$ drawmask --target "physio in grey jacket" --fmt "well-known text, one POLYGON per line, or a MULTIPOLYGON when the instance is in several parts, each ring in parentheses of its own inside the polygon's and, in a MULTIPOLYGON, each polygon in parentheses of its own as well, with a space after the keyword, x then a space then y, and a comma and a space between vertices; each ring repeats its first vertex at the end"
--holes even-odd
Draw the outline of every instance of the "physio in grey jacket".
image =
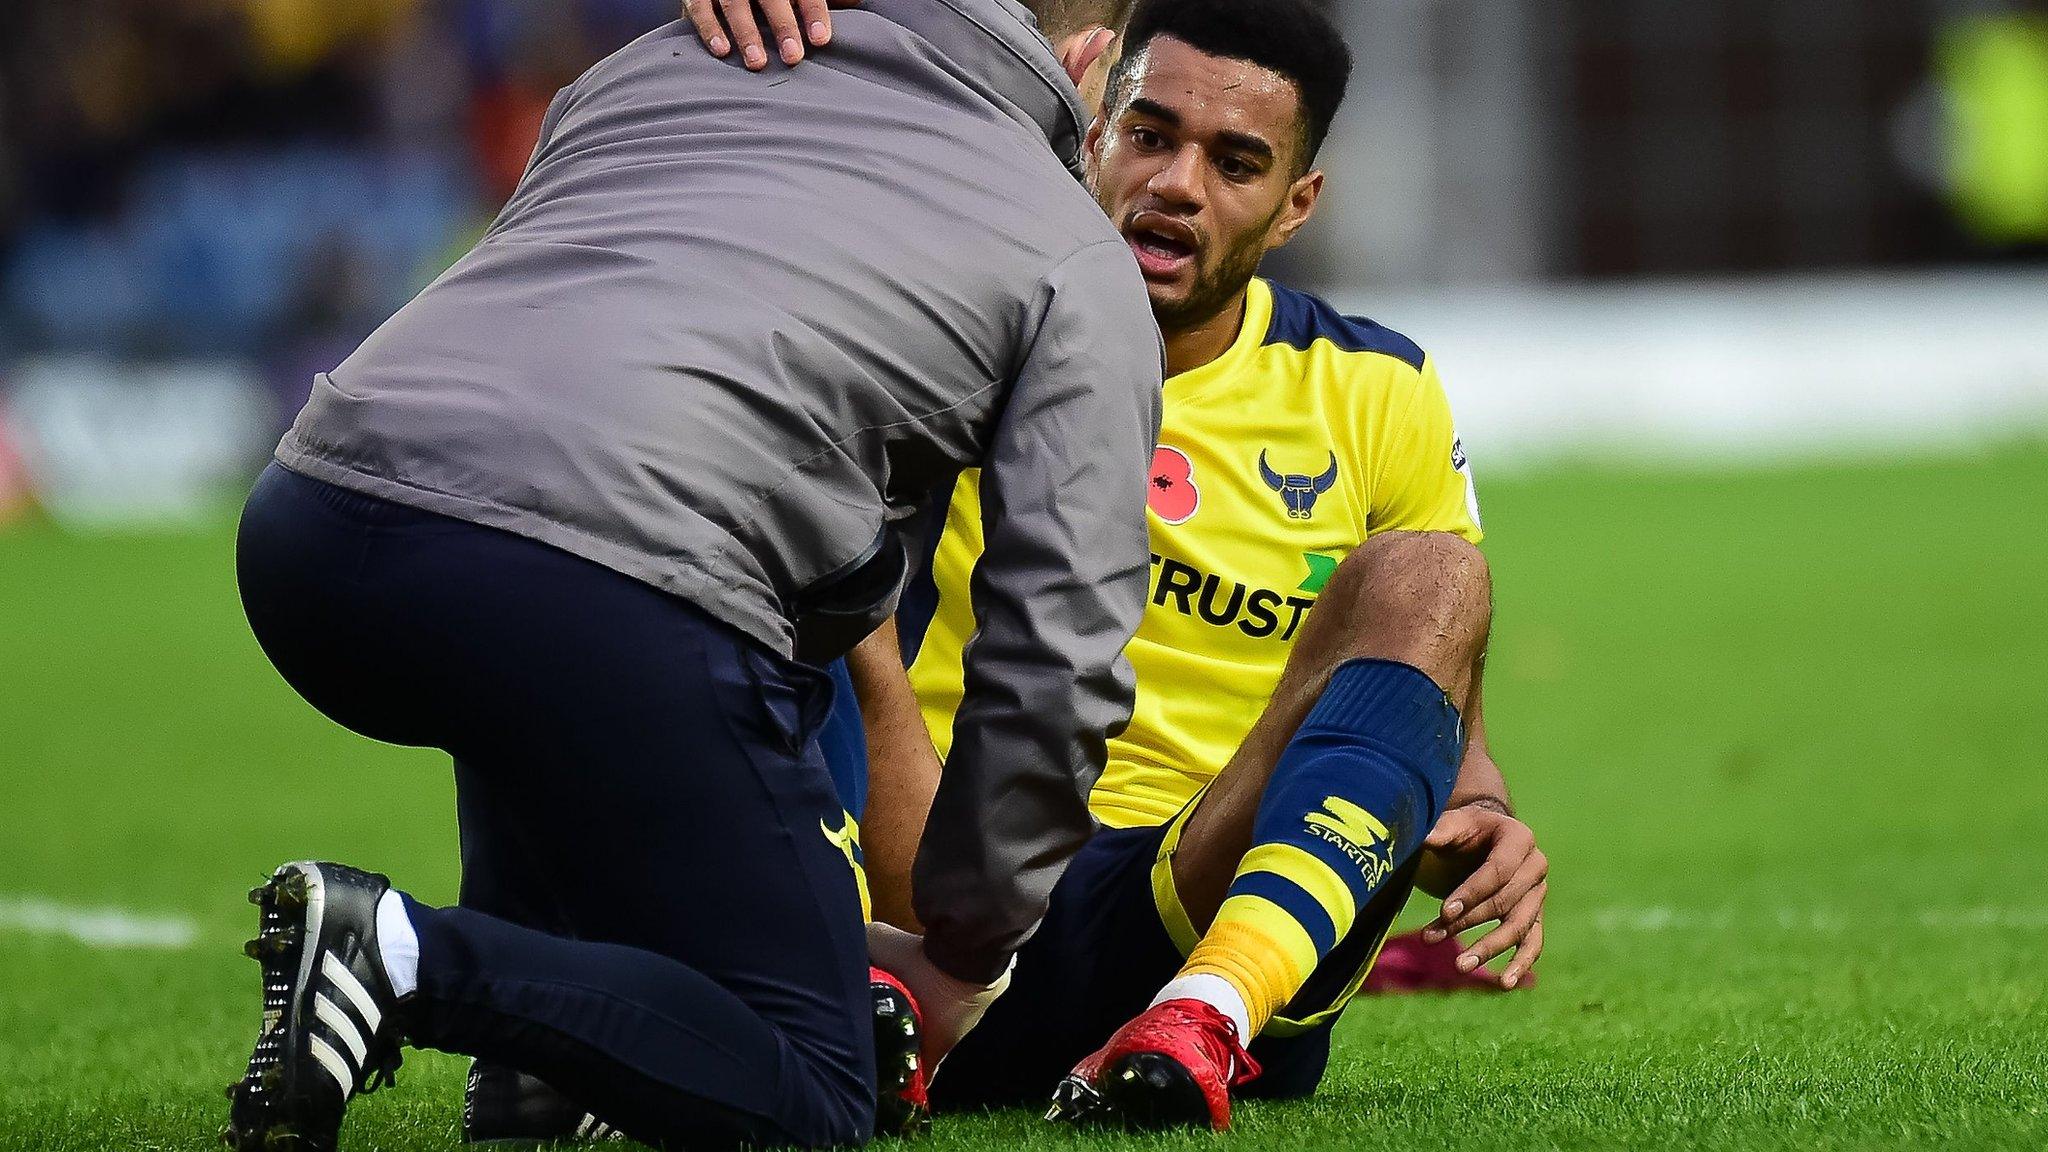
POLYGON ((988 546, 972 589, 980 631, 966 658, 967 693, 916 875, 928 957, 959 980, 992 981, 1041 918, 1052 883, 1092 828, 1084 799, 1132 705, 1133 679, 1120 653, 1140 620, 1149 563, 1143 493, 1157 429, 1162 353, 1142 282, 1125 245, 1075 178, 1086 120, 1069 81, 1023 7, 1005 0, 875 0, 837 16, 832 46, 798 69, 757 74, 707 55, 684 23, 657 30, 592 69, 554 101, 525 179, 483 241, 325 376, 276 455, 288 469, 342 487, 542 541, 676 595, 780 655, 815 661, 839 655, 886 617, 927 551, 917 529, 963 468, 981 467, 988 546))

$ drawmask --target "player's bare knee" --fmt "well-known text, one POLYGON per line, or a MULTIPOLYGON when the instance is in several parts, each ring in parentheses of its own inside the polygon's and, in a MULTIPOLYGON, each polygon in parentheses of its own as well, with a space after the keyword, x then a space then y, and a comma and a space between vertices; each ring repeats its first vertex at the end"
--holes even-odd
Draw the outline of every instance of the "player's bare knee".
POLYGON ((1318 604, 1316 615, 1341 632, 1340 646, 1346 659, 1363 656, 1398 660, 1415 665, 1455 695, 1483 648, 1491 623, 1491 576, 1486 559, 1478 548, 1456 535, 1440 532, 1389 532, 1371 537, 1340 565, 1318 604))

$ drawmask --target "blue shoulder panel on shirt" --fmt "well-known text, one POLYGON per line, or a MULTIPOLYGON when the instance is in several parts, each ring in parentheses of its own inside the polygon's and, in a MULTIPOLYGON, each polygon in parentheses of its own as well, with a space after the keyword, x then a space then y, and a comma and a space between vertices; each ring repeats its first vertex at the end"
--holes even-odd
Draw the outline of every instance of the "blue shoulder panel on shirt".
POLYGON ((1317 340, 1326 340, 1344 352, 1372 352, 1391 356, 1421 371, 1426 355, 1419 346, 1401 334, 1367 319, 1343 316, 1320 298, 1268 281, 1273 297, 1273 316, 1265 344, 1281 344, 1306 352, 1317 340))

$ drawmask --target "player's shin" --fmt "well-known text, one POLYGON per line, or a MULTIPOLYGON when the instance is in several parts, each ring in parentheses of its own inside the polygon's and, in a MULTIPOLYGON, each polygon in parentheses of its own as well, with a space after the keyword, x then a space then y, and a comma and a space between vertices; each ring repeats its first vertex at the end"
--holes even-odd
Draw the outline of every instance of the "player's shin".
POLYGON ((1181 987, 1237 993, 1242 1006, 1219 994, 1217 1008, 1239 1025, 1247 1042, 1300 990, 1323 957, 1348 935, 1359 912, 1415 853, 1452 788, 1464 740, 1457 710, 1430 678, 1408 664, 1363 659, 1343 664, 1279 760, 1253 826, 1253 842, 1213 922, 1162 999, 1172 998, 1181 987))

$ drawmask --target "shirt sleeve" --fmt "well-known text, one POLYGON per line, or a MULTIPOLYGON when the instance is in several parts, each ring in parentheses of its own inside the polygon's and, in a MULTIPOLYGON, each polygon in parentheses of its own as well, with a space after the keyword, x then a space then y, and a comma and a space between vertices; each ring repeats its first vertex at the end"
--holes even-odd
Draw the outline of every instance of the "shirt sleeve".
POLYGON ((1141 279, 1123 244, 1102 243, 1071 256, 1052 276, 1042 322, 998 421, 979 481, 986 544, 968 586, 976 632, 964 651, 964 693, 953 723, 953 740, 913 873, 914 900, 932 961, 958 978, 983 982, 1000 974, 1045 914, 1051 890, 1070 859, 1095 830, 1086 797, 1105 765, 1107 740, 1130 721, 1136 681, 1123 652, 1142 619, 1149 569, 1145 486, 1160 421, 1162 350, 1141 279))
POLYGON ((1389 423, 1379 448, 1379 461, 1368 524, 1369 533, 1388 531, 1437 531, 1454 533, 1477 545, 1483 538, 1480 510, 1470 463, 1455 427, 1451 407, 1432 358, 1425 359, 1404 414, 1389 423))

